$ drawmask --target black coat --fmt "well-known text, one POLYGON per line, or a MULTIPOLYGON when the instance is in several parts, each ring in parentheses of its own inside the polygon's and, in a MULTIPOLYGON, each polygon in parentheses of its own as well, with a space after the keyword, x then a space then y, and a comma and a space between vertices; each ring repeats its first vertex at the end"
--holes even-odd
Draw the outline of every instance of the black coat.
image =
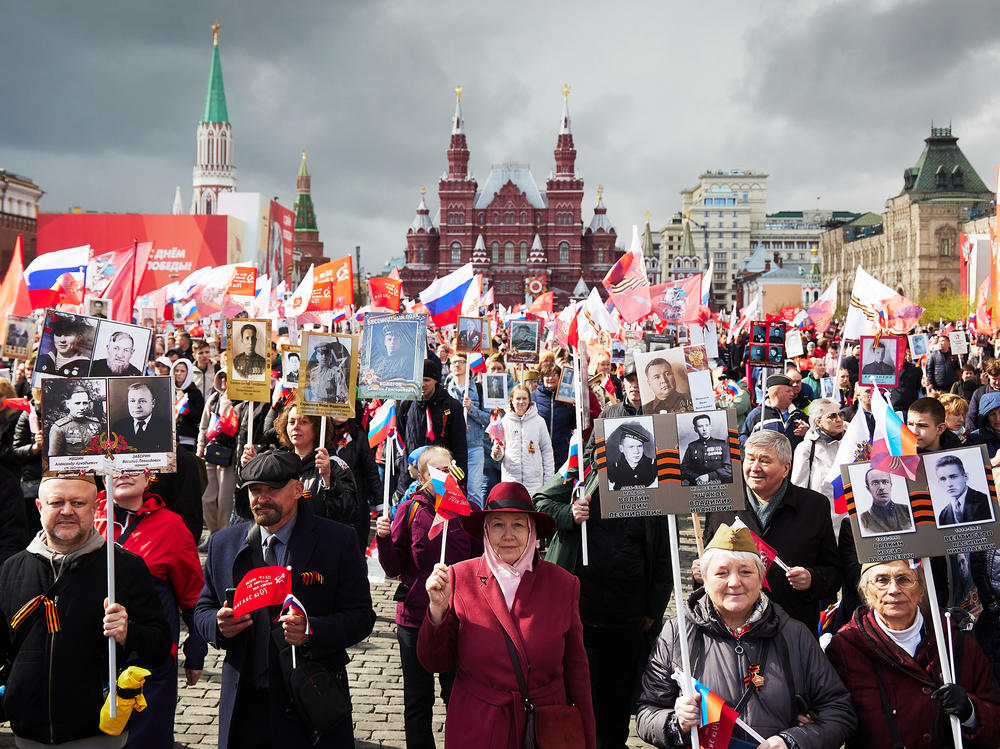
POLYGON ((957 380, 958 364, 955 356, 936 351, 929 356, 926 367, 926 374, 931 384, 939 391, 948 392, 952 384, 957 380))
POLYGON ((788 582, 784 570, 773 563, 766 576, 771 589, 770 597, 782 606, 791 617, 803 622, 815 635, 821 601, 835 596, 841 581, 840 557, 832 525, 830 502, 824 495, 789 483, 781 504, 772 514, 767 530, 763 530, 753 509, 747 503, 747 508, 735 513, 731 511, 710 513, 705 516, 704 539, 706 546, 722 523, 731 525, 737 515, 755 533, 778 552, 778 556, 790 567, 803 566, 812 574, 812 586, 806 591, 795 591, 788 582))
MULTIPOLYGON (((38 607, 14 634, 7 625, 0 628, 0 658, 12 658, 14 664, 9 675, 3 705, 16 735, 43 743, 58 743, 101 735, 98 726, 108 675, 108 645, 103 633, 103 602, 107 594, 106 548, 103 544, 97 550, 75 557, 56 581, 50 561, 24 549, 0 567, 0 611, 8 624, 22 606, 40 594, 56 601, 60 630, 49 636, 42 607, 38 607), (49 724, 49 709, 55 719, 49 724)), ((116 546, 116 599, 128 613, 128 631, 125 646, 117 646, 117 663, 119 670, 132 663, 151 669, 165 660, 171 648, 170 634, 150 573, 141 558, 116 546)))
POLYGON ((900 371, 899 378, 899 383, 897 387, 888 391, 891 405, 894 410, 903 412, 904 416, 909 407, 919 396, 922 377, 922 370, 911 362, 906 362, 900 371))
MULTIPOLYGON (((397 428, 403 436, 406 453, 428 444, 438 445, 448 448, 464 474, 468 473, 468 447, 463 407, 461 403, 448 394, 444 386, 439 383, 430 399, 426 401, 404 401, 397 406, 397 428), (433 442, 426 437, 426 412, 429 408, 434 437, 433 442)), ((407 469, 407 456, 394 453, 395 461, 396 489, 402 497, 412 480, 407 469)))

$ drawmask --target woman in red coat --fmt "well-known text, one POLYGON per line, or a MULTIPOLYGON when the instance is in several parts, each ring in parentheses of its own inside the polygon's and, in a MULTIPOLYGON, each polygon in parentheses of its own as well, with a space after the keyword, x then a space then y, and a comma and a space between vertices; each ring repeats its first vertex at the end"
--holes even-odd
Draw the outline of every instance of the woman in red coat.
POLYGON ((864 565, 858 589, 868 608, 858 607, 853 619, 836 634, 825 652, 852 695, 858 719, 857 733, 846 743, 847 749, 897 746, 938 748, 953 746, 949 716, 958 716, 966 749, 1000 746, 1000 693, 988 663, 975 639, 957 630, 953 631, 956 684, 944 685, 932 623, 924 620, 919 607, 926 594, 922 576, 905 561, 864 565))
POLYGON ((517 749, 523 745, 527 717, 506 638, 512 641, 527 687, 528 697, 534 705, 575 705, 581 713, 586 749, 596 748, 595 726, 579 609, 579 580, 554 564, 540 560, 536 548, 537 538, 550 536, 556 528, 552 517, 534 510, 526 488, 514 482, 503 482, 492 488, 484 511, 476 511, 461 521, 471 536, 485 538, 483 556, 450 566, 437 564, 427 581, 429 606, 419 632, 417 652, 421 663, 430 672, 445 672, 457 665, 457 673, 446 718, 445 746, 517 749))

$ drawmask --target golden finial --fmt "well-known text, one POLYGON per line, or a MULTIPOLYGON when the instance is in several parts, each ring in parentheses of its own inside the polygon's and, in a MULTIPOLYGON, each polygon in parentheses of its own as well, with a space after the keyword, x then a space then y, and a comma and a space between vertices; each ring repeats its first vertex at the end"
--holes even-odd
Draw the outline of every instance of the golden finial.
POLYGON ((303 160, 306 158, 306 150, 302 148, 301 153, 303 160))
POLYGON ((645 214, 645 219, 647 226, 649 225, 651 214, 648 210, 645 214))
POLYGON ((457 100, 458 101, 460 102, 461 97, 463 89, 464 88, 460 85, 459 85, 454 88, 456 94, 457 100))
POLYGON ((423 197, 426 193, 426 188, 425 186, 421 186, 420 191, 421 196, 423 197))
POLYGON ((685 220, 690 220, 691 210, 690 212, 690 209, 684 212, 684 216, 685 220))
POLYGON ((601 201, 604 188, 602 187, 604 186, 599 184, 597 188, 597 204, 599 205, 601 201))
POLYGON ((219 30, 221 29, 221 25, 217 20, 211 27, 213 34, 213 42, 214 46, 218 46, 219 36, 219 30))
POLYGON ((568 84, 564 84, 562 88, 563 95, 564 97, 564 101, 568 100, 568 95, 570 91, 570 87, 568 84))

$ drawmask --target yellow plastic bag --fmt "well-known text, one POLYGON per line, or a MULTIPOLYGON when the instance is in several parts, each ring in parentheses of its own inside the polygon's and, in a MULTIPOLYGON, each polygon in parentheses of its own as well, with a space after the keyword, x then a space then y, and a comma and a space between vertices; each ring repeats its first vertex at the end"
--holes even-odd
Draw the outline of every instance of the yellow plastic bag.
POLYGON ((110 715, 110 693, 102 707, 99 726, 101 731, 109 735, 119 736, 126 726, 133 709, 140 712, 146 708, 147 704, 141 690, 145 680, 151 673, 149 670, 135 666, 129 666, 118 676, 116 700, 117 708, 117 715, 114 719, 110 715))

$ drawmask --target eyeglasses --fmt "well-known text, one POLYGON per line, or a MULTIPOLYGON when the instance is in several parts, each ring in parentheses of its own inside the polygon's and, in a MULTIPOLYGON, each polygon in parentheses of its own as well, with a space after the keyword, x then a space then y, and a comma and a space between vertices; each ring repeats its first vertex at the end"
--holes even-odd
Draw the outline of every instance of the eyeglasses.
POLYGON ((876 576, 869 582, 875 587, 880 590, 887 590, 894 581, 899 590, 909 590, 916 586, 918 580, 914 577, 906 574, 902 574, 897 576, 883 575, 876 576))
POLYGON ((844 419, 843 414, 839 412, 835 412, 822 417, 825 419, 833 421, 840 421, 844 419))

